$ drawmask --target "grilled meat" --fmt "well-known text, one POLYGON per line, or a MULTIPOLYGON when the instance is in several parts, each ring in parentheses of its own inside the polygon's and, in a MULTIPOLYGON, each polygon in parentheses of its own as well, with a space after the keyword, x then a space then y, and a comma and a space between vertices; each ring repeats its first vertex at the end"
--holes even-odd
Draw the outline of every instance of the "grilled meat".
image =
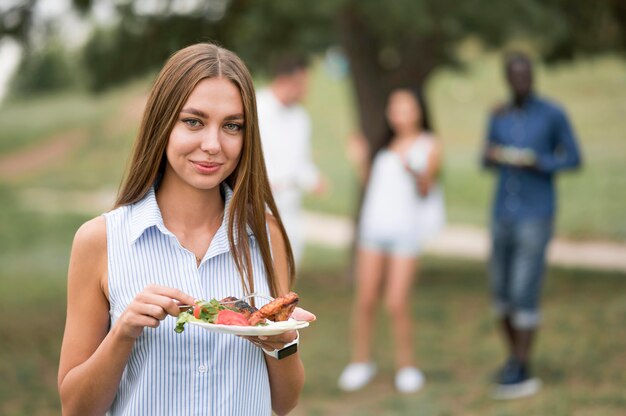
POLYGON ((294 292, 290 292, 287 294, 277 298, 262 307, 250 316, 249 321, 251 325, 256 325, 260 323, 264 323, 267 318, 275 322, 287 320, 295 308, 299 300, 298 295, 294 292))

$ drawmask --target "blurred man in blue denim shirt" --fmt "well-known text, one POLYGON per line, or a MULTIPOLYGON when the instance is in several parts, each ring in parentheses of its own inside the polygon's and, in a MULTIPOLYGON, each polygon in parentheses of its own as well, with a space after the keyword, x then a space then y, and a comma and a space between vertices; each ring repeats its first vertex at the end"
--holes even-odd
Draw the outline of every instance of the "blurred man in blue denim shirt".
POLYGON ((498 175, 491 228, 492 238, 492 250, 490 262, 490 281, 495 311, 501 320, 503 334, 509 349, 509 359, 500 371, 494 396, 502 399, 522 397, 534 394, 540 387, 540 381, 530 376, 529 359, 532 342, 540 321, 539 300, 544 270, 546 249, 551 238, 556 208, 554 174, 559 171, 579 167, 581 160, 575 137, 564 111, 554 104, 535 95, 533 91, 532 63, 524 54, 512 54, 506 58, 505 70, 512 97, 511 101, 494 111, 490 119, 483 161, 484 166, 492 168, 498 175))

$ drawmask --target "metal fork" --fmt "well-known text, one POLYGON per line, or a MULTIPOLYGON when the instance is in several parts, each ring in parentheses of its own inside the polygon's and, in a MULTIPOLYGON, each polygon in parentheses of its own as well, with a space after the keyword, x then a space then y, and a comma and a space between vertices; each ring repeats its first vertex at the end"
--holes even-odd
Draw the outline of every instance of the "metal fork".
MULTIPOLYGON (((232 301, 219 302, 223 305, 228 304, 233 304, 237 302, 249 299, 253 297, 257 297, 262 298, 269 301, 273 301, 275 299, 271 297, 257 292, 253 292, 236 300, 232 301)), ((182 304, 178 304, 178 308, 182 311, 189 310, 187 309, 193 308, 194 305, 182 304)))
POLYGON ((233 304, 237 302, 249 299, 253 297, 258 297, 269 301, 273 301, 275 299, 271 297, 257 292, 254 292, 233 301, 220 302, 220 304, 233 304))

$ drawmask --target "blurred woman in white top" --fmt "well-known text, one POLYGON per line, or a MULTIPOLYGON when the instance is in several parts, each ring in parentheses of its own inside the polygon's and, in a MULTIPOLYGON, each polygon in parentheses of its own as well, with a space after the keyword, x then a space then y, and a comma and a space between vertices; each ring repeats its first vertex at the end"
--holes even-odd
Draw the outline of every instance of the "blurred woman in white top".
POLYGON ((364 139, 354 137, 351 144, 351 157, 360 164, 366 188, 359 222, 356 261, 356 291, 353 315, 353 340, 352 361, 342 373, 338 384, 343 390, 352 391, 364 387, 376 374, 376 366, 370 357, 376 304, 382 296, 390 317, 395 350, 396 375, 395 380, 396 388, 403 393, 417 392, 424 384, 424 376, 416 366, 413 354, 413 327, 410 304, 411 289, 417 274, 418 258, 425 244, 436 235, 445 222, 443 193, 438 181, 441 159, 441 145, 432 133, 424 101, 419 92, 404 88, 393 90, 389 97, 386 112, 388 130, 376 149, 369 150, 364 139), (369 171, 365 168, 368 156, 372 162, 369 171))

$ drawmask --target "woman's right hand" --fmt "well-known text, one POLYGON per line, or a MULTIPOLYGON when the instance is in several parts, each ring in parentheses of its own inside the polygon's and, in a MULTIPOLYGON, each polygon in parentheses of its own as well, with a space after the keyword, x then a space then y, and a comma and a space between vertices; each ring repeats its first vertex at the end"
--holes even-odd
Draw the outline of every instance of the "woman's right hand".
POLYGON ((135 339, 140 336, 144 327, 157 328, 162 320, 169 315, 177 317, 180 313, 179 304, 193 305, 195 302, 195 298, 176 289, 157 285, 149 285, 134 298, 121 315, 116 324, 119 334, 124 337, 135 339))

